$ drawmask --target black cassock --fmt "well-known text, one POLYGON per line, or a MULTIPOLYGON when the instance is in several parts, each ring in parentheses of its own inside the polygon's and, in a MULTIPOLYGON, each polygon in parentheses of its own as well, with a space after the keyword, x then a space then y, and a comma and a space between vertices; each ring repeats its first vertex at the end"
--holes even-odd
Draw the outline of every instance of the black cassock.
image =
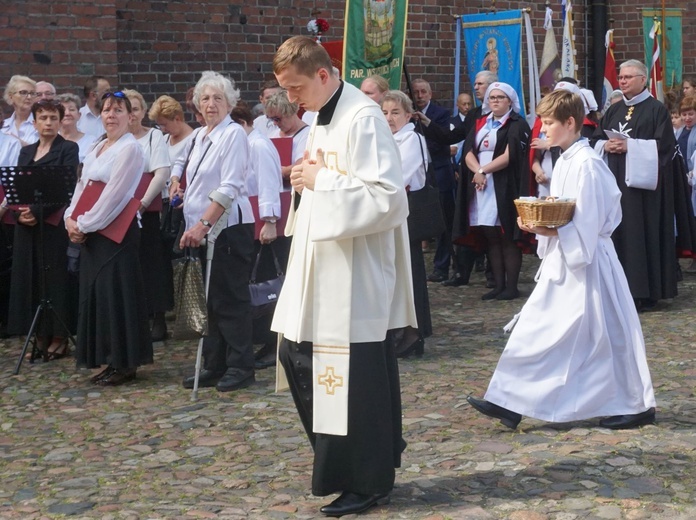
POLYGON ((634 299, 655 301, 674 297, 677 293, 677 265, 675 247, 675 188, 673 164, 676 142, 669 113, 662 103, 649 96, 645 100, 629 107, 622 101, 609 107, 593 137, 593 145, 599 140, 607 140, 605 129, 621 132, 634 139, 653 140, 657 142, 659 165, 657 188, 653 191, 628 187, 625 182, 626 154, 606 154, 609 168, 613 172, 621 192, 622 221, 612 236, 619 259, 623 267, 634 299))

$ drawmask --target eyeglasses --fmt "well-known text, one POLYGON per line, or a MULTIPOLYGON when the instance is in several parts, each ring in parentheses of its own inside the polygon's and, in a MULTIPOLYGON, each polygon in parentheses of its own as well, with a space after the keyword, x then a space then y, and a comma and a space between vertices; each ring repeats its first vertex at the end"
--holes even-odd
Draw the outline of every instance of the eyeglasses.
POLYGON ((37 92, 33 91, 21 90, 20 91, 16 91, 15 94, 17 94, 21 96, 22 97, 35 97, 37 96, 37 92))
POLYGON ((268 117, 269 120, 277 124, 277 123, 281 122, 282 118, 281 116, 277 116, 273 117, 268 117))
POLYGON ((102 101, 107 99, 111 97, 114 97, 120 99, 125 99, 127 98, 126 94, 122 91, 118 91, 114 92, 106 92, 106 93, 102 95, 101 99, 102 101))
POLYGON ((489 96, 488 100, 491 101, 495 102, 502 101, 509 98, 506 96, 489 96))
POLYGON ((628 81, 634 79, 632 78, 641 77, 647 77, 644 75, 641 74, 637 75, 620 75, 617 77, 618 81, 622 81, 624 80, 628 81))
POLYGON ((45 92, 37 92, 36 95, 37 97, 46 98, 55 97, 56 95, 56 93, 55 92, 47 91, 45 92))

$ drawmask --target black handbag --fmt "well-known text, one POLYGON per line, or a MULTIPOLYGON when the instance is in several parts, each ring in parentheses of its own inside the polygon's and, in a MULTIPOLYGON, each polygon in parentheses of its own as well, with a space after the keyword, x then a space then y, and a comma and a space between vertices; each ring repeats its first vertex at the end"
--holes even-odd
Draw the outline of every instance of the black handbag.
POLYGON ((272 244, 267 244, 272 253, 277 276, 275 278, 261 282, 256 282, 257 273, 262 252, 267 245, 261 245, 253 267, 249 284, 252 311, 252 318, 255 319, 270 313, 274 311, 285 277, 272 244))
POLYGON ((438 188, 433 187, 434 175, 432 163, 426 163, 422 142, 419 135, 419 140, 424 166, 426 166, 426 182, 424 187, 419 190, 408 192, 409 215, 407 221, 410 241, 423 241, 440 236, 446 229, 445 222, 442 212, 438 188))

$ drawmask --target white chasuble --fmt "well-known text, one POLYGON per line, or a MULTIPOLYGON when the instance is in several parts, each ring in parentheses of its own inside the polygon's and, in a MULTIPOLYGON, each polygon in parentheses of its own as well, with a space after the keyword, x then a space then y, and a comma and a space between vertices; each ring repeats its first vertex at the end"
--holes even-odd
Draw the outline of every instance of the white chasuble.
MULTIPOLYGON (((313 362, 314 432, 338 435, 347 435, 350 343, 384 342, 388 330, 416 324, 411 277, 409 245, 406 221, 408 206, 403 182, 400 153, 380 108, 350 84, 344 84, 331 122, 325 125, 312 124, 306 145, 314 160, 321 148, 326 166, 317 174, 314 190, 304 189, 298 208, 294 209, 297 196, 294 192, 285 233, 293 236, 285 282, 278 301, 271 328, 293 342, 313 342, 313 362)), ((277 364, 277 389, 282 389, 285 383, 284 369, 277 364)))

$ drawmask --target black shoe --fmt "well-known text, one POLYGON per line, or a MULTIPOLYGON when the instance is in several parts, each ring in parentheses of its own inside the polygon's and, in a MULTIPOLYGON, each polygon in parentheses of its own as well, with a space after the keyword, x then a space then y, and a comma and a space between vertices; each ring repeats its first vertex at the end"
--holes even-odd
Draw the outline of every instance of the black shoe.
POLYGON ((491 291, 487 293, 486 293, 480 298, 485 301, 496 299, 502 292, 503 294, 504 289, 500 289, 496 288, 491 291))
POLYGON ((628 415, 621 415, 613 416, 600 420, 599 425, 602 427, 612 429, 629 429, 655 423, 655 408, 651 408, 641 413, 628 415))
POLYGON ((250 386, 255 383, 255 377, 253 369, 229 368, 215 386, 219 392, 227 392, 232 391, 250 386))
POLYGON ((94 384, 99 384, 99 380, 100 381, 105 378, 110 376, 115 370, 115 368, 110 365, 103 370, 94 376, 90 378, 90 382, 94 384))
POLYGON ((102 386, 118 386, 130 381, 135 380, 136 376, 136 369, 134 368, 132 369, 115 369, 107 376, 97 381, 95 384, 102 386))
POLYGON ((518 298, 520 294, 518 290, 517 289, 511 290, 506 288, 505 290, 504 290, 494 298, 497 300, 512 300, 518 298))
POLYGON ((458 275, 454 275, 453 277, 440 283, 441 285, 447 287, 458 287, 468 285, 469 280, 463 277, 458 275))
MULTIPOLYGON (((223 376, 226 373, 222 372, 216 372, 204 369, 200 371, 198 388, 214 387, 223 376)), ((195 379, 195 375, 187 377, 183 380, 183 387, 187 389, 193 389, 195 379)))
POLYGON ((475 261, 475 271, 478 272, 485 272, 486 269, 485 264, 485 259, 480 257, 475 261))
POLYGON ((486 284, 485 285, 486 288, 495 288, 495 282, 492 280, 487 280, 486 284))
POLYGON ((448 274, 437 271, 434 271, 434 272, 427 276, 427 281, 432 282, 438 283, 441 282, 448 280, 448 274))
POLYGON ((256 370, 260 370, 271 367, 276 366, 276 353, 269 353, 264 356, 255 360, 254 367, 256 370))
POLYGON ((408 345, 403 346, 399 345, 396 350, 396 358, 406 358, 413 354, 417 357, 422 357, 424 352, 424 337, 418 337, 417 339, 408 345))
POLYGON ((389 496, 387 493, 383 494, 367 495, 360 494, 344 491, 339 497, 329 504, 320 508, 320 511, 324 514, 331 517, 339 517, 350 514, 357 514, 365 511, 375 505, 383 505, 389 503, 389 496))
POLYGON ((511 411, 482 399, 477 399, 468 395, 467 400, 471 406, 484 415, 501 420, 502 424, 512 429, 516 429, 522 417, 520 414, 511 411))

